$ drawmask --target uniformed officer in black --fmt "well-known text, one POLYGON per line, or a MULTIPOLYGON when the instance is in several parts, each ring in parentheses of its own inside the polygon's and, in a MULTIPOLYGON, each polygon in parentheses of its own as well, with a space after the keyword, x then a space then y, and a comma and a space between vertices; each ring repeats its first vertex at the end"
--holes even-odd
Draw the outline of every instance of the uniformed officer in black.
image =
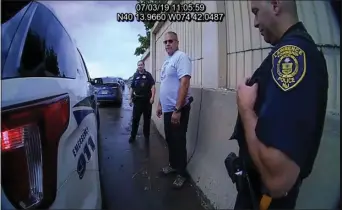
POLYGON ((129 141, 131 143, 135 141, 141 116, 143 114, 144 121, 143 132, 145 140, 149 140, 150 130, 150 125, 152 109, 152 104, 154 103, 155 91, 155 82, 151 74, 144 69, 144 63, 141 59, 138 63, 138 71, 134 74, 131 85, 130 94, 131 99, 130 104, 133 108, 132 126, 131 135, 129 141))
POLYGON ((253 75, 237 87, 237 102, 240 122, 236 125, 232 138, 238 140, 240 148, 239 156, 244 159, 246 169, 250 178, 251 188, 246 187, 237 195, 235 209, 252 209, 252 199, 260 201, 262 194, 267 194, 273 199, 268 209, 294 209, 302 180, 310 175, 317 153, 322 135, 327 103, 328 77, 325 59, 313 40, 306 30, 302 22, 299 22, 296 7, 296 2, 292 0, 267 0, 263 1, 251 1, 251 11, 255 15, 254 24, 259 30, 265 41, 273 46, 270 53, 253 75), (249 193, 252 187, 255 193, 249 193))

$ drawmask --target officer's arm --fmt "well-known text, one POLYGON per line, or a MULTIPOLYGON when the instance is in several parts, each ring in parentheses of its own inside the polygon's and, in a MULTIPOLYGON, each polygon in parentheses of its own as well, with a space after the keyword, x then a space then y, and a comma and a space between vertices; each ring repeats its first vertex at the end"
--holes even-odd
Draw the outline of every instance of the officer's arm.
POLYGON ((134 74, 132 80, 130 87, 130 95, 129 93, 130 99, 132 99, 133 95, 133 88, 135 88, 135 86, 136 74, 134 74))
POLYGON ((135 88, 135 87, 136 73, 134 73, 130 87, 132 88, 130 89, 134 88, 135 88))
POLYGON ((154 101, 155 95, 155 90, 156 92, 155 85, 152 85, 151 92, 151 97, 154 101))
POLYGON ((130 88, 129 93, 130 100, 132 100, 133 96, 133 90, 134 89, 130 88))
POLYGON ((178 92, 178 96, 176 104, 176 108, 180 108, 184 106, 186 97, 190 86, 190 82, 191 76, 192 66, 190 58, 187 56, 185 55, 181 57, 180 58, 177 64, 177 75, 180 81, 180 86, 178 92))
POLYGON ((313 129, 315 124, 315 119, 317 104, 317 92, 315 89, 317 86, 313 77, 314 67, 306 59, 308 56, 299 47, 297 52, 303 54, 298 54, 294 56, 298 62, 297 64, 291 60, 281 60, 281 56, 288 57, 285 53, 292 52, 290 46, 286 51, 283 47, 275 52, 273 59, 274 66, 272 70, 273 78, 272 82, 268 88, 267 100, 258 117, 255 115, 254 111, 250 110, 240 113, 244 125, 248 148, 254 162, 260 173, 265 186, 273 197, 281 197, 293 187, 304 164, 308 157, 308 153, 310 149, 310 145, 314 144, 309 137, 312 136, 313 129), (298 72, 292 77, 285 78, 278 74, 277 67, 281 67, 283 72, 290 68, 298 67, 298 72), (286 83, 286 81, 290 81, 293 77, 292 83, 286 83), (282 50, 283 53, 278 53, 282 50))

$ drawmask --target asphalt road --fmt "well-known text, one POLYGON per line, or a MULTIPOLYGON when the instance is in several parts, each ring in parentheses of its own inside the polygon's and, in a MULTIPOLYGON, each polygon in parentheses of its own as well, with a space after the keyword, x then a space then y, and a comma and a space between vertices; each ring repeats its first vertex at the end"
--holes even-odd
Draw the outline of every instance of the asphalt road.
POLYGON ((100 153, 100 170, 102 189, 103 205, 105 209, 109 209, 152 210, 200 210, 205 209, 205 203, 201 198, 196 188, 189 182, 181 190, 176 190, 172 188, 172 184, 174 177, 165 177, 160 174, 160 168, 167 164, 168 154, 164 139, 158 133, 153 125, 151 127, 150 143, 146 143, 142 134, 141 125, 139 128, 137 140, 133 145, 128 143, 131 127, 131 119, 132 109, 128 104, 128 88, 125 89, 123 104, 121 108, 116 106, 101 106, 100 110, 101 124, 101 138, 99 143, 100 153))

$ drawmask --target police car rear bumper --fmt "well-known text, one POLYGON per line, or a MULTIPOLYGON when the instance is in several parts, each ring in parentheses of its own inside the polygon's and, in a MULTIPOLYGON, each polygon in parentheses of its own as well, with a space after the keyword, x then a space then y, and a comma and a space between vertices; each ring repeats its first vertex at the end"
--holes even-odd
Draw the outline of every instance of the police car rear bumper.
POLYGON ((112 102, 119 101, 122 99, 118 96, 106 96, 108 95, 104 96, 98 95, 97 97, 97 101, 100 102, 112 102))

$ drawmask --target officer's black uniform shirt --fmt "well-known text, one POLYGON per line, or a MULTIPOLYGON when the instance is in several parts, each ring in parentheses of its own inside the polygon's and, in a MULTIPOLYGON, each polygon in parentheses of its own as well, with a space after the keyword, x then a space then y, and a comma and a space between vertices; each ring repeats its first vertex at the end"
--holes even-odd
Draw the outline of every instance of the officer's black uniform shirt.
MULTIPOLYGON (((253 76, 258 85, 258 94, 257 101, 255 105, 255 111, 258 117, 256 128, 256 134, 259 140, 268 147, 276 148, 285 154, 301 168, 300 177, 305 178, 310 174, 316 157, 322 135, 325 116, 327 99, 328 79, 327 69, 325 59, 323 55, 318 49, 311 37, 307 32, 303 24, 300 22, 291 27, 274 47, 270 53, 253 76)), ((247 151, 247 159, 252 160, 247 151)))
POLYGON ((144 70, 141 74, 138 70, 134 75, 132 80, 131 87, 136 97, 148 98, 151 97, 151 89, 155 82, 152 76, 148 71, 144 70))

